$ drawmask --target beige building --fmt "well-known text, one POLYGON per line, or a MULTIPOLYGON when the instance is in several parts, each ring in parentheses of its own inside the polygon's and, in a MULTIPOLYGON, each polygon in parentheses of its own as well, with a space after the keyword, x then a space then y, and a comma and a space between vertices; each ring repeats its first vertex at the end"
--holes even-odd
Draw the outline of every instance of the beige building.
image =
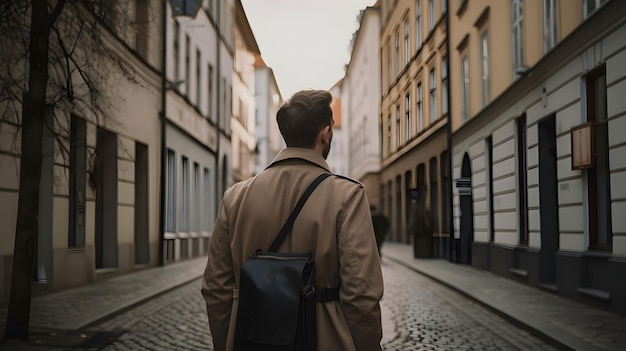
POLYGON ((255 136, 255 61, 260 52, 240 0, 235 0, 234 47, 234 57, 232 77, 232 100, 231 137, 233 182, 239 182, 250 177, 254 174, 256 141, 255 136))
POLYGON ((381 203, 384 213, 391 219, 391 229, 388 240, 414 244, 416 257, 447 257, 449 230, 447 185, 448 181, 447 126, 449 110, 448 105, 448 69, 446 1, 422 0, 382 0, 380 4, 382 24, 380 41, 382 97, 380 109, 382 165, 381 178, 381 203))
MULTIPOLYGON (((77 18, 87 24, 77 42, 73 55, 76 65, 64 60, 54 61, 54 57, 63 57, 55 35, 51 35, 48 95, 54 101, 44 127, 38 215, 38 237, 35 250, 34 295, 86 284, 145 267, 158 265, 159 256, 159 217, 161 145, 161 54, 163 13, 160 1, 131 2, 120 1, 105 8, 95 8, 102 20, 95 21, 94 14, 79 6, 81 13, 74 12, 77 7, 67 3, 57 22, 67 45, 77 39, 68 28, 78 25, 77 18), (65 74, 70 69, 77 73, 77 66, 87 75, 73 74, 70 80, 65 74), (90 29, 97 29, 96 35, 90 29)), ((0 131, 0 219, 4 231, 0 238, 0 306, 7 303, 10 286, 18 204, 20 160, 21 116, 17 114, 12 117, 3 116, 0 131)), ((1 50, 11 47, 25 53, 27 46, 15 41, 9 46, 3 31, 1 50)), ((16 61, 8 64, 14 77, 20 77, 25 63, 16 61)), ((20 99, 10 99, 9 105, 3 97, 0 110, 14 106, 18 112, 20 99)), ((25 82, 15 81, 15 85, 6 88, 28 90, 25 82)))
POLYGON ((626 3, 618 0, 511 0, 450 1, 449 16, 451 99, 450 122, 453 187, 454 243, 452 247, 452 259, 564 295, 571 298, 626 315, 626 223, 624 214, 626 210, 626 110, 624 99, 626 95, 626 3))

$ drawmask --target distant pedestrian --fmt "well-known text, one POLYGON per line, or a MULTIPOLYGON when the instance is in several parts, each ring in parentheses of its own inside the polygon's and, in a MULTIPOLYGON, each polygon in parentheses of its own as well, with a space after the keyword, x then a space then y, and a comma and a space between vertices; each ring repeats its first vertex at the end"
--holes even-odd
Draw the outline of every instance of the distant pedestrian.
POLYGON ((372 220, 373 227, 375 235, 377 247, 378 248, 379 256, 382 257, 381 248, 385 239, 386 238, 389 226, 389 221, 385 215, 381 212, 377 210, 376 206, 371 206, 372 220))
MULTIPOLYGON (((266 250, 307 186, 319 175, 330 170, 325 160, 330 150, 333 135, 332 96, 328 91, 306 90, 297 93, 278 110, 276 120, 287 147, 281 151, 266 169, 250 179, 237 183, 224 193, 209 246, 208 260, 202 283, 202 293, 206 301, 208 317, 215 351, 232 350, 233 346, 238 302, 239 273, 246 259, 258 249, 266 250)), ((383 293, 383 280, 373 229, 370 224, 370 211, 365 189, 358 181, 339 176, 331 176, 321 183, 308 200, 296 220, 292 231, 280 247, 278 252, 312 252, 316 267, 316 290, 334 291, 338 297, 330 301, 317 302, 317 350, 381 350, 380 342, 382 337, 381 314, 379 302, 383 293)))

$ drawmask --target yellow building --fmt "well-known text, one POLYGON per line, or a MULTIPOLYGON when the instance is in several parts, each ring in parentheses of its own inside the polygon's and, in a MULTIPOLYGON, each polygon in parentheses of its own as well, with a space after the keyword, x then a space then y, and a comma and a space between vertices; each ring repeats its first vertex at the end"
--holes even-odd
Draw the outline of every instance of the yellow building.
POLYGON ((414 244, 416 257, 447 257, 449 225, 448 214, 448 181, 447 124, 449 112, 448 94, 447 11, 447 2, 430 0, 384 0, 380 3, 382 24, 380 42, 381 68, 381 110, 382 142, 381 203, 383 212, 391 219, 391 230, 387 240, 414 244))

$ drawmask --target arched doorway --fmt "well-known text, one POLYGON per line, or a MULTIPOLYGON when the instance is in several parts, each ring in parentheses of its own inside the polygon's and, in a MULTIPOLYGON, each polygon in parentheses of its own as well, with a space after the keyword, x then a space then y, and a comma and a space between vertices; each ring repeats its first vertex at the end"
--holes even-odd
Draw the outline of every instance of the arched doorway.
POLYGON ((461 213, 460 224, 460 250, 458 258, 460 263, 467 264, 471 264, 471 252, 474 233, 473 222, 473 201, 471 180, 472 176, 471 169, 471 162, 467 152, 463 158, 461 173, 461 178, 458 183, 460 200, 460 209, 461 213))

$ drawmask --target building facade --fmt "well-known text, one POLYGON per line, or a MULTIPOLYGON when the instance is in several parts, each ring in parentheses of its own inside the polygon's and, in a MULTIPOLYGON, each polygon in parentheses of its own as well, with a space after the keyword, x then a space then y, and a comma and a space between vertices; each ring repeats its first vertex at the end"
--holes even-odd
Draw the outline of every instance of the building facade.
POLYGON ((564 296, 618 313, 626 314, 626 256, 626 222, 621 214, 626 212, 626 134, 626 108, 623 97, 626 93, 626 73, 623 68, 626 61, 626 4, 621 1, 595 0, 561 1, 560 0, 450 1, 450 77, 460 77, 451 81, 451 131, 453 182, 454 243, 452 259, 555 292, 564 296))
POLYGON ((273 160, 280 150, 286 146, 279 129, 276 120, 277 112, 284 102, 277 83, 272 69, 266 65, 260 55, 257 55, 255 63, 255 137, 256 142, 255 151, 255 164, 254 173, 257 174, 267 167, 273 160))
POLYGON ((382 208, 380 193, 380 183, 381 146, 380 139, 381 131, 379 123, 380 107, 380 62, 379 55, 380 17, 379 6, 375 5, 364 10, 359 14, 359 27, 353 36, 351 45, 352 49, 349 63, 347 64, 342 86, 342 110, 343 118, 350 120, 348 130, 348 176, 358 180, 363 183, 371 206, 375 206, 377 210, 382 208))
POLYGON ((381 176, 381 204, 391 223, 391 230, 387 240, 413 244, 416 257, 448 257, 449 220, 448 163, 448 123, 449 107, 448 86, 447 1, 421 0, 383 0, 380 5, 382 23, 380 41, 381 69, 381 101, 380 112, 382 165, 381 176))
POLYGON ((347 134, 348 126, 348 121, 344 118, 343 109, 343 79, 341 79, 331 87, 329 91, 333 97, 331 104, 334 122, 333 129, 333 136, 331 144, 331 148, 326 160, 328 165, 333 173, 345 176, 349 173, 347 160, 349 159, 348 148, 349 139, 347 134))
MULTIPOLYGON (((77 3, 66 3, 55 25, 59 28, 63 42, 51 35, 47 93, 50 105, 45 121, 42 142, 41 178, 39 191, 38 232, 36 240, 33 294, 39 294, 91 283, 159 263, 159 229, 160 113, 161 71, 163 62, 161 55, 163 8, 159 1, 118 1, 88 9, 77 3), (69 51, 62 52, 63 44, 75 43, 72 60, 64 60, 69 51), (68 30, 82 25, 83 32, 68 30), (78 73, 70 76, 64 74, 70 71, 78 73)), ((0 306, 8 303, 18 207, 20 162, 22 153, 20 145, 22 122, 19 112, 13 116, 3 115, 0 130, 0 221, 5 229, 0 238, 0 306)), ((27 51, 27 40, 18 43, 17 37, 28 38, 22 34, 2 32, 3 47, 27 51), (7 46, 7 38, 14 42, 7 46)), ((18 111, 21 99, 9 95, 9 105, 3 97, 2 111, 18 111)), ((13 77, 24 76, 21 67, 29 66, 20 60, 7 63, 13 77)), ((15 80, 7 88, 29 90, 25 81, 15 80)), ((24 16, 15 18, 29 18, 29 7, 24 16)))
POLYGON ((230 128, 232 73, 234 34, 233 30, 235 1, 207 1, 197 8, 197 12, 181 15, 176 14, 176 9, 167 4, 166 43, 166 61, 167 71, 163 107, 165 111, 164 154, 164 199, 163 255, 165 263, 206 255, 210 234, 221 194, 229 184, 230 128))
POLYGON ((233 181, 238 182, 249 178, 254 174, 255 156, 255 122, 254 118, 255 108, 255 61, 260 52, 240 0, 235 0, 234 44, 234 62, 232 74, 232 98, 231 137, 233 181))

